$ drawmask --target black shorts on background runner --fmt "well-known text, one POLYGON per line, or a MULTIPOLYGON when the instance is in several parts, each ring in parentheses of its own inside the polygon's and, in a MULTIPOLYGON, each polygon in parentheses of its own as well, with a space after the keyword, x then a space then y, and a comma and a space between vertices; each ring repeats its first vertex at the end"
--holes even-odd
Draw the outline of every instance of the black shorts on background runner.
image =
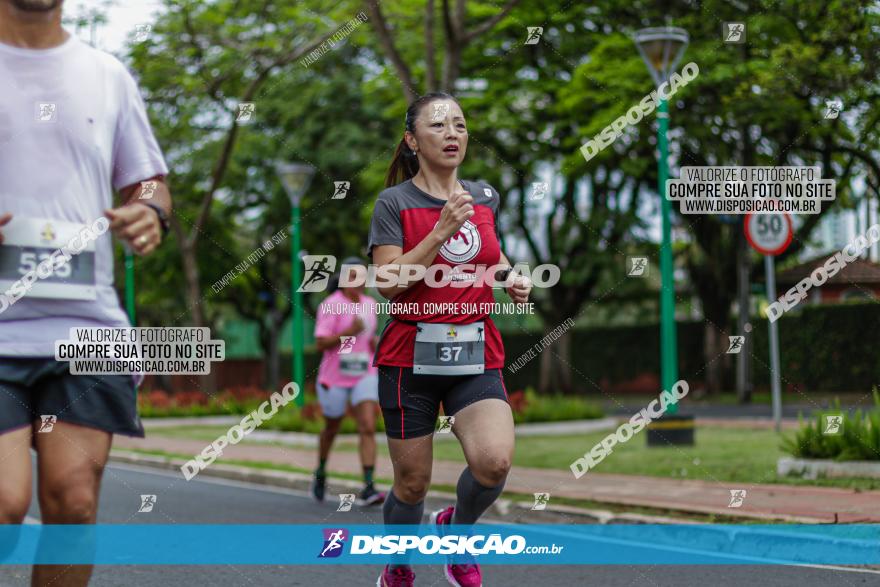
POLYGON ((386 435, 391 438, 406 439, 432 434, 435 430, 441 402, 446 416, 454 416, 456 412, 477 401, 494 398, 507 402, 508 398, 500 369, 486 370, 483 374, 454 376, 414 374, 412 367, 397 367, 379 365, 379 397, 385 423, 386 435))
POLYGON ((114 434, 144 437, 144 430, 137 412, 137 398, 135 385, 132 375, 73 375, 69 373, 69 363, 57 361, 53 358, 34 358, 0 357, 0 434, 37 423, 42 415, 55 415, 58 421, 95 428, 114 434))

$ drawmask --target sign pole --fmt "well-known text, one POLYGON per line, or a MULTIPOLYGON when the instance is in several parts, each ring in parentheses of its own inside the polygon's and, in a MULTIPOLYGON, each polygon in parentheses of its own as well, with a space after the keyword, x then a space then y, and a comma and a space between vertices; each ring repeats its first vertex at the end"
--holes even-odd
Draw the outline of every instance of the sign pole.
MULTIPOLYGON (((766 292, 770 303, 776 301, 775 266, 775 256, 785 251, 793 237, 793 227, 791 218, 788 214, 749 215, 744 219, 744 231, 749 244, 764 257, 766 280, 766 292)), ((781 430, 781 419, 782 415, 778 329, 776 322, 768 319, 770 351, 770 370, 773 416, 775 429, 778 434, 781 430)))
MULTIPOLYGON (((778 326, 776 321, 768 321, 769 327, 772 403, 774 423, 776 432, 781 432, 781 416, 782 409, 781 402, 780 363, 778 333, 778 326)), ((768 299, 771 303, 776 300, 775 268, 774 255, 765 255, 764 259, 768 299)))

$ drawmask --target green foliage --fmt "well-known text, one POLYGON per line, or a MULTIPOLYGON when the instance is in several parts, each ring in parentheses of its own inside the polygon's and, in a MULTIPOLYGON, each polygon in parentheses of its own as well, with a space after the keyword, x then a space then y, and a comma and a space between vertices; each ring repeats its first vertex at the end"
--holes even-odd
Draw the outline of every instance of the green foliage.
POLYGON ((596 419, 603 417, 602 409, 596 404, 581 397, 556 394, 550 395, 538 395, 533 388, 529 387, 523 392, 515 392, 510 396, 511 403, 514 408, 514 423, 537 422, 552 422, 573 420, 596 419), (515 393, 524 393, 524 405, 517 410, 515 393))
MULTIPOLYGON (((839 303, 813 306, 784 315, 779 322, 781 368, 784 391, 846 392, 869 388, 876 383, 880 368, 880 356, 873 345, 856 333, 866 332, 866 324, 880 324, 880 303, 839 303)), ((614 385, 649 376, 660 376, 659 324, 578 328, 572 330, 573 365, 583 377, 574 377, 575 391, 596 395, 614 385)), ((703 354, 704 322, 677 322, 679 370, 681 377, 689 381, 693 389, 705 379, 706 372, 703 354)), ((752 320, 754 382, 758 389, 769 389, 768 329, 766 320, 752 320)), ((505 357, 508 366, 543 337, 543 333, 504 332, 505 357)), ((506 368, 505 379, 509 389, 524 388, 538 383, 540 361, 538 357, 513 373, 506 368)), ((723 389, 732 389, 734 384, 732 368, 723 382, 723 389)), ((722 361, 731 355, 724 355, 717 360, 722 361)), ((732 325, 724 325, 732 332, 732 325)))
POLYGON ((812 420, 806 421, 800 416, 801 426, 794 436, 785 438, 782 447, 786 452, 798 458, 829 459, 840 461, 880 461, 880 392, 876 386, 873 390, 874 407, 864 412, 860 408, 851 415, 840 407, 839 399, 835 403, 832 410, 816 412, 812 420), (833 414, 842 416, 841 434, 825 434, 826 424, 825 417, 833 414))

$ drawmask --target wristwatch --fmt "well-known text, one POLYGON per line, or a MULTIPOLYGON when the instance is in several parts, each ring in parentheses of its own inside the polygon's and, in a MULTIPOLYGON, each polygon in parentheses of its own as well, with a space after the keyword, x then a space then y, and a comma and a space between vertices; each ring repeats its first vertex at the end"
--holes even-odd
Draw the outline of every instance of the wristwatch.
POLYGON ((166 236, 169 231, 170 227, 169 222, 168 215, 164 209, 154 203, 142 202, 141 203, 149 207, 155 211, 158 216, 162 232, 163 237, 166 236))

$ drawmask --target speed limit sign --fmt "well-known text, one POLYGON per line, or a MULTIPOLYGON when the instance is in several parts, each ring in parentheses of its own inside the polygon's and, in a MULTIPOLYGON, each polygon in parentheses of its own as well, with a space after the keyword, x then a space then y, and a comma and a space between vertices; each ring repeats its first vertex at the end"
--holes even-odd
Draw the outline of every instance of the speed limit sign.
POLYGON ((785 251, 791 242, 793 234, 791 217, 787 214, 750 214, 745 217, 744 228, 746 237, 750 245, 757 251, 763 254, 773 256, 778 255, 785 251))

